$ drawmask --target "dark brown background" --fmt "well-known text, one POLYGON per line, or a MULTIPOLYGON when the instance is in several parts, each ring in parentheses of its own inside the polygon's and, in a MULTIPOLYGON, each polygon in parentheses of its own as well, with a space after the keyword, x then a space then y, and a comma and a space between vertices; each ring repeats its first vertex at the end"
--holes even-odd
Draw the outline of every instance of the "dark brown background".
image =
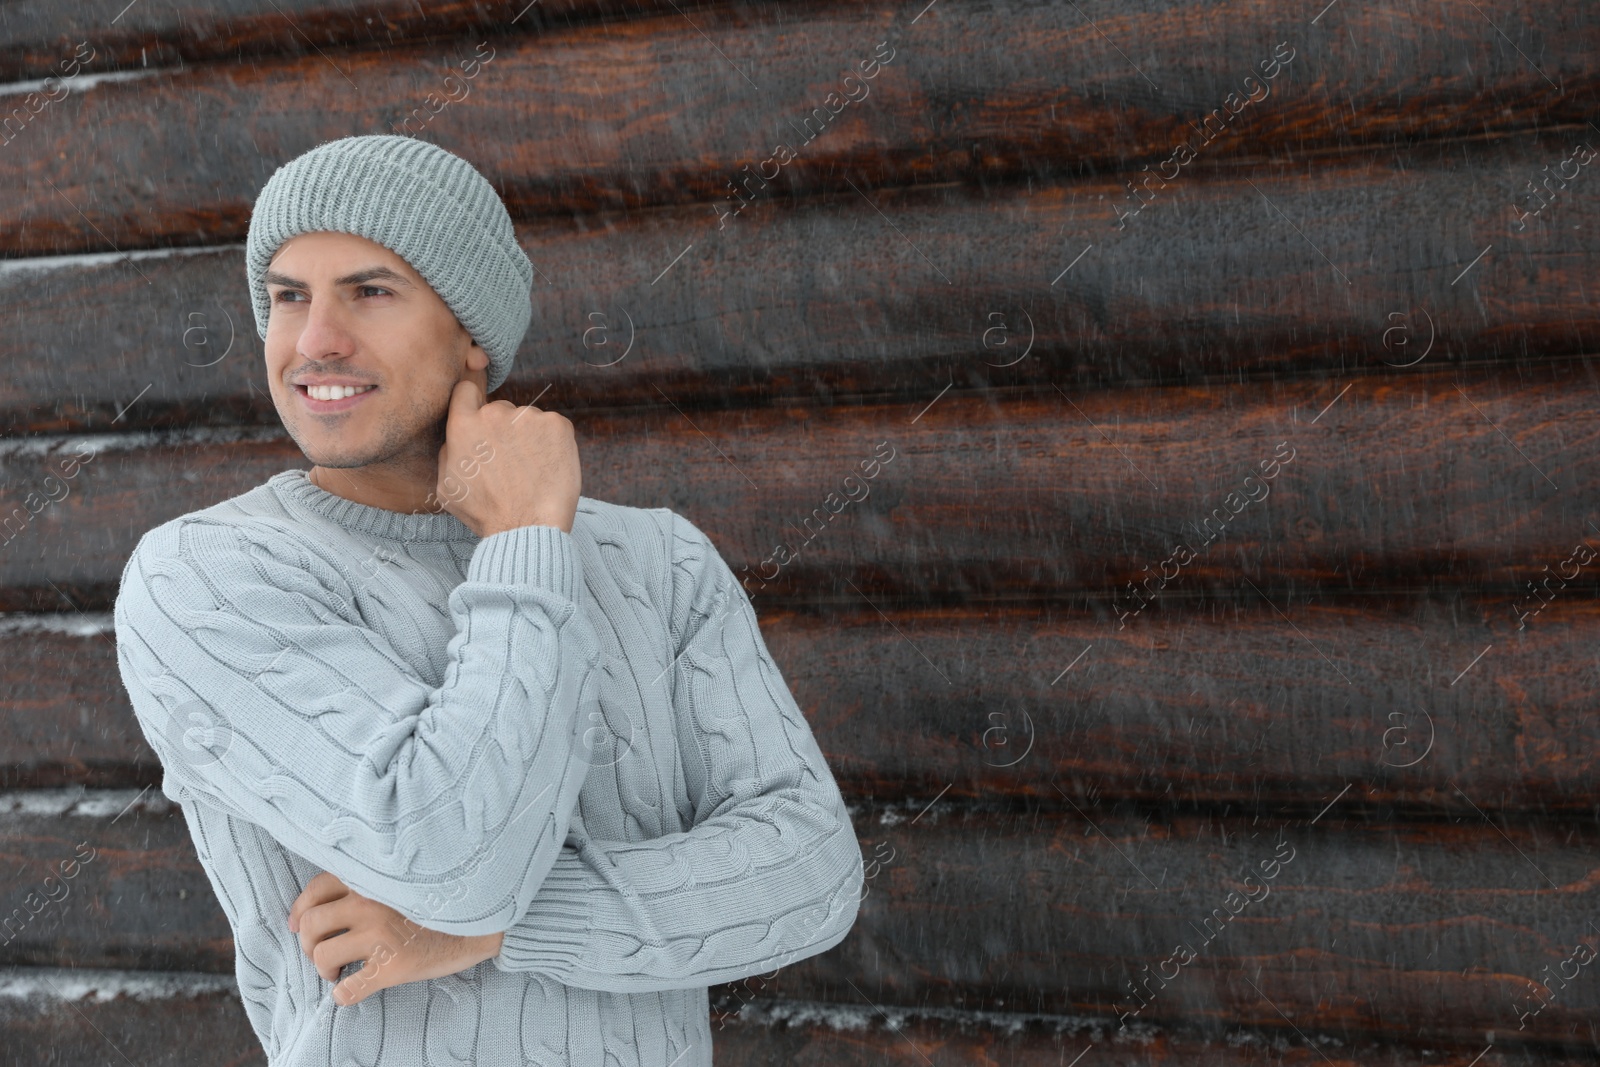
POLYGON ((756 570, 882 441, 897 457, 755 597, 764 633, 848 796, 873 877, 855 929, 839 947, 760 982, 716 988, 718 1064, 1581 1065, 1600 1051, 1600 976, 1550 977, 1579 944, 1600 946, 1597 561, 1542 602, 1528 592, 1583 544, 1600 551, 1596 178, 1586 166, 1518 229, 1529 186, 1593 144, 1600 10, 1551 0, 1313 0, 685 4, 604 0, 496 3, 12 3, 0 7, 0 82, 48 78, 86 41, 94 56, 47 107, 12 84, 0 144, 0 518, 14 513, 65 453, 94 449, 70 491, 0 543, 0 814, 6 918, 80 840, 97 849, 72 891, 0 944, 0 1048, 6 1063, 263 1064, 232 985, 230 932, 119 685, 109 613, 124 560, 145 529, 307 464, 276 422, 244 283, 243 246, 252 200, 274 168, 323 140, 393 130, 484 42, 495 51, 462 98, 412 130, 474 162, 499 188, 537 271, 534 321, 502 398, 559 409, 577 424, 588 496, 679 511, 707 530, 735 571, 756 570), (1280 841, 1296 849, 1267 898, 1248 907, 1122 1031, 1127 981, 1157 967, 1280 841), (884 40, 894 60, 740 215, 719 228, 716 203, 884 40), (1136 217, 1130 190, 1280 46, 1290 62, 1136 217), (1128 593, 1183 541, 1198 553, 1142 611, 1128 593), (1295 457, 1235 516, 1225 502, 1280 445, 1295 457), (1194 527, 1219 507, 1230 521, 1204 549, 1194 527))

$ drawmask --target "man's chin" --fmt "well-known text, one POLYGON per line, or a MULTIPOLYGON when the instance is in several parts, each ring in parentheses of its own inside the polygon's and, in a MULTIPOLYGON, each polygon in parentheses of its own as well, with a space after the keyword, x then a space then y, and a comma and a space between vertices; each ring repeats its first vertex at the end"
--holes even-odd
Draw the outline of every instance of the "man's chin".
POLYGON ((375 455, 355 454, 340 450, 331 450, 324 446, 307 447, 305 443, 297 442, 305 459, 313 466, 329 470, 353 470, 369 466, 376 462, 379 457, 375 455))

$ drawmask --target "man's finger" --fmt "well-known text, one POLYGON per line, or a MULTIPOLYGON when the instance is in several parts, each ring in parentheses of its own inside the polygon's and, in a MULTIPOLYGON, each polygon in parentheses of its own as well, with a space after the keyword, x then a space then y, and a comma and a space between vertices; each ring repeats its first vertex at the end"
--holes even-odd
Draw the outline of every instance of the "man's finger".
POLYGON ((475 413, 485 402, 484 392, 476 382, 469 378, 464 378, 456 383, 451 395, 447 420, 456 420, 475 413))
MULTIPOLYGON (((359 971, 337 982, 331 994, 338 1005, 346 1006, 360 1002, 377 991, 404 983, 408 975, 396 954, 381 944, 367 950, 365 954, 356 957, 364 962, 359 971)), ((339 971, 350 961, 346 960, 333 970, 330 981, 337 979, 339 971)))
POLYGON ((362 898, 347 895, 308 909, 300 916, 297 933, 304 953, 309 957, 320 943, 343 931, 353 929, 361 915, 359 904, 362 898))
POLYGON ((356 961, 368 961, 363 970, 381 971, 385 969, 380 962, 387 962, 388 969, 395 969, 399 966, 391 950, 371 937, 349 932, 324 940, 316 946, 311 958, 315 968, 324 981, 337 982, 343 968, 356 961))
POLYGON ((340 879, 328 872, 321 872, 310 880, 291 906, 288 916, 289 931, 298 933, 300 921, 305 911, 348 895, 350 891, 340 879))
POLYGON ((309 958, 324 982, 339 982, 339 972, 351 963, 370 957, 374 951, 371 939, 350 933, 327 939, 316 946, 309 958))

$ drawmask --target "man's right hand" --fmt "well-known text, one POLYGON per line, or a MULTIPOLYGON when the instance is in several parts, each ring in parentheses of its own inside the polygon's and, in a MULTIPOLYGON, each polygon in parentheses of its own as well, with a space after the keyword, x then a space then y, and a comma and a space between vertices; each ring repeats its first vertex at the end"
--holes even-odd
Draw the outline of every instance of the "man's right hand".
POLYGON ((482 538, 526 525, 551 525, 570 533, 581 488, 580 464, 573 425, 561 414, 499 400, 487 403, 482 385, 469 376, 455 384, 447 416, 446 440, 439 453, 436 494, 443 507, 482 538))

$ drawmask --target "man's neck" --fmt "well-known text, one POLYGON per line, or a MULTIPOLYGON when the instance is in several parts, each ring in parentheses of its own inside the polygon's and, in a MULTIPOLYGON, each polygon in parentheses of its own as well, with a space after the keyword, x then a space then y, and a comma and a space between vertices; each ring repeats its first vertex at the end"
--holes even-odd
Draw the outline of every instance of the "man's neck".
POLYGON ((439 513, 444 509, 433 495, 436 483, 436 468, 430 472, 419 470, 401 471, 375 465, 357 468, 327 468, 313 466, 307 475, 312 484, 329 493, 364 505, 405 514, 424 513, 439 513))

